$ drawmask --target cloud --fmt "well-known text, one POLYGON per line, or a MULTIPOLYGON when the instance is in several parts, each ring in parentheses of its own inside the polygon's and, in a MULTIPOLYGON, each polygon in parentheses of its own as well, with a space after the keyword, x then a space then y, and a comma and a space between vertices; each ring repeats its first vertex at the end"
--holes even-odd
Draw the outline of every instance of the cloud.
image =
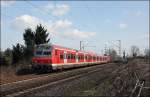
POLYGON ((65 37, 76 38, 81 38, 81 39, 85 38, 89 38, 95 35, 95 33, 93 32, 84 32, 77 29, 73 29, 69 30, 69 32, 64 32, 63 36, 65 37))
POLYGON ((52 24, 52 28, 55 29, 55 34, 56 34, 61 37, 66 38, 74 38, 72 39, 77 38, 88 38, 93 36, 96 34, 93 32, 85 32, 73 27, 73 26, 72 22, 71 22, 66 19, 62 20, 58 20, 56 21, 52 24))
POLYGON ((93 32, 87 32, 81 31, 78 29, 73 27, 72 21, 71 23, 70 21, 66 19, 58 20, 51 22, 50 23, 42 20, 36 17, 28 15, 21 15, 23 16, 19 16, 14 19, 11 23, 11 27, 15 30, 22 32, 25 30, 23 29, 30 28, 35 29, 36 25, 41 23, 48 31, 49 32, 51 33, 49 34, 53 34, 53 35, 65 38, 88 38, 93 36, 96 34, 93 32))
POLYGON ((53 23, 53 28, 57 29, 62 28, 63 29, 68 28, 72 26, 72 23, 66 19, 62 20, 57 20, 57 21, 53 23))
POLYGON ((135 10, 137 11, 125 11, 125 15, 126 14, 130 16, 134 16, 138 17, 143 15, 143 12, 139 10, 135 10))
POLYGON ((1 1, 1 5, 4 6, 9 6, 15 3, 15 1, 1 1))
POLYGON ((12 28, 15 28, 13 29, 21 31, 24 30, 26 28, 31 27, 29 28, 35 29, 36 25, 40 23, 43 23, 43 21, 35 17, 28 15, 21 15, 23 16, 16 17, 11 23, 12 28))
POLYGON ((120 29, 126 29, 127 28, 127 24, 125 23, 120 23, 119 26, 120 29))
POLYGON ((70 7, 70 6, 66 4, 49 4, 45 6, 44 9, 46 12, 51 12, 52 15, 56 16, 60 16, 65 15, 68 11, 69 13, 70 7))

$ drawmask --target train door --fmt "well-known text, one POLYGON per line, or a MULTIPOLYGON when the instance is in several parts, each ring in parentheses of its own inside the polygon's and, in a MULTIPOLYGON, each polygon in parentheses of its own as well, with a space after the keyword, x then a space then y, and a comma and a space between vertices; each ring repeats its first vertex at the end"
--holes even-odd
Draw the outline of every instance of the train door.
POLYGON ((78 53, 76 51, 75 55, 76 63, 78 63, 78 53))
POLYGON ((59 63, 64 63, 64 51, 61 51, 60 49, 59 58, 59 63))
POLYGON ((86 54, 84 54, 84 61, 82 62, 86 62, 86 54))
POLYGON ((67 61, 67 53, 68 52, 64 51, 64 62, 66 65, 67 61))
POLYGON ((59 57, 58 54, 59 56, 59 51, 57 50, 55 50, 55 55, 54 62, 57 63, 59 62, 59 57))

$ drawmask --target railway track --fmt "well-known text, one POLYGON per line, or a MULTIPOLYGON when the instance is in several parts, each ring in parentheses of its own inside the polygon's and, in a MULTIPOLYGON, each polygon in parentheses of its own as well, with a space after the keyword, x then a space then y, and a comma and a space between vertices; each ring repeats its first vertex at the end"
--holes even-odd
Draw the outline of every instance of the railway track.
MULTIPOLYGON (((104 82, 108 80, 112 80, 116 78, 116 73, 121 72, 122 69, 126 68, 126 66, 120 66, 120 67, 116 67, 115 65, 114 68, 110 67, 108 68, 108 67, 106 68, 105 69, 103 68, 103 69, 99 70, 96 71, 96 72, 93 72, 93 73, 87 73, 87 74, 84 74, 84 76, 81 76, 81 77, 77 78, 75 80, 71 80, 69 82, 62 82, 62 83, 59 83, 57 85, 54 86, 52 85, 48 87, 46 87, 38 91, 36 91, 32 93, 27 95, 27 96, 24 97, 28 97, 28 96, 35 97, 40 95, 45 97, 45 96, 72 96, 72 91, 76 92, 76 91, 78 91, 78 89, 80 90, 79 88, 77 89, 77 87, 80 87, 83 88, 86 82, 84 81, 87 80, 89 83, 87 83, 87 86, 89 84, 93 85, 94 87, 88 87, 85 90, 88 88, 89 89, 89 88, 98 88, 99 87, 99 85, 102 85, 104 82), (81 80, 82 79, 83 82, 80 83, 79 81, 79 85, 78 84, 76 84, 76 82, 77 80, 81 80), (69 90, 66 90, 66 87, 69 88, 69 90), (70 91, 71 92, 71 94, 67 92, 70 91), (90 77, 90 79, 87 79, 88 77, 90 77), (84 84, 84 85, 81 85, 81 83, 84 84), (77 87, 76 86, 74 87, 74 85, 77 85, 77 87), (97 85, 95 86, 94 83, 97 85), (59 87, 61 90, 58 89, 59 87), (95 83, 95 82, 98 82, 98 83, 95 83), (71 86, 71 87, 68 87, 68 86, 71 86), (93 81, 90 80, 92 79, 93 81), (63 86, 62 88, 61 86, 63 86), (70 91, 70 89, 72 90, 70 91), (48 94, 48 92, 50 93, 48 94), (72 85, 71 85, 72 82, 72 85), (96 77, 98 77, 96 78, 96 77), (75 81, 75 83, 74 82, 75 81), (55 88, 55 87, 57 87, 55 88), (95 75, 96 75, 96 76, 95 75), (114 76, 115 75, 115 76, 114 76), (94 76, 95 76, 95 77, 94 76), (84 80, 83 80, 84 79, 84 80), (90 81, 90 82, 89 81, 90 81), (73 87, 72 86, 73 86, 73 87), (74 87, 74 88, 73 88, 74 87), (75 87, 76 87, 76 88, 75 87), (57 90, 58 89, 58 90, 57 90), (62 92, 61 92, 62 91, 62 92), (67 94, 67 95, 66 95, 67 94)), ((80 92, 84 92, 81 90, 80 92)), ((78 95, 78 96, 81 96, 77 94, 76 96, 78 95)), ((101 87, 101 86, 100 86, 101 87)), ((73 96, 74 96, 74 95, 73 96)))
MULTIPOLYGON (((31 91, 37 91, 43 88, 58 84, 59 83, 65 82, 68 81, 81 77, 85 76, 92 73, 97 72, 104 69, 104 68, 109 70, 110 68, 111 70, 113 66, 114 68, 118 66, 119 65, 112 64, 108 63, 110 64, 105 65, 107 64, 93 66, 89 67, 76 69, 69 71, 61 72, 57 74, 54 74, 41 77, 31 79, 15 82, 2 85, 0 85, 1 89, 1 96, 10 97, 18 97, 28 94, 33 92, 31 91)), ((116 70, 120 70, 119 68, 116 70)))

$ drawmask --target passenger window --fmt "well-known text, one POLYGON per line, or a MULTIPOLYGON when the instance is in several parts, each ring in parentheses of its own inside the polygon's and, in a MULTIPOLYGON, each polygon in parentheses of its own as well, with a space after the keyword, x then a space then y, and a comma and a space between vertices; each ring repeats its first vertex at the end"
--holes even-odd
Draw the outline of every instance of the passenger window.
POLYGON ((88 56, 86 56, 86 61, 88 58, 88 56))
POLYGON ((57 50, 55 50, 55 55, 57 55, 57 50))
POLYGON ((80 56, 78 56, 79 61, 80 60, 80 56))
POLYGON ((60 53, 60 59, 63 59, 64 58, 62 53, 61 55, 60 53))
POLYGON ((73 54, 71 54, 71 59, 73 59, 73 54))
POLYGON ((68 59, 70 59, 70 54, 67 55, 68 59))
POLYGON ((72 59, 75 59, 75 55, 73 53, 72 55, 72 59))

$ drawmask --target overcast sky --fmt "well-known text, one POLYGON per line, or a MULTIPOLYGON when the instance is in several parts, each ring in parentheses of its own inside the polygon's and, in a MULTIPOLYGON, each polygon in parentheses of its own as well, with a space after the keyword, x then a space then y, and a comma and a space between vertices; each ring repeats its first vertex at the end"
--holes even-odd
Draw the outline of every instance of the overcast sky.
POLYGON ((126 50, 128 51, 131 45, 136 45, 142 50, 149 47, 149 5, 148 1, 105 1, 107 2, 101 1, 6 1, 2 1, 1 4, 1 49, 4 50, 7 48, 12 48, 12 45, 18 43, 24 44, 23 37, 24 29, 29 27, 34 30, 37 24, 42 23, 40 24, 44 25, 47 30, 48 28, 49 37, 51 37, 51 41, 53 44, 57 44, 68 47, 79 49, 79 40, 83 40, 84 45, 86 45, 85 50, 98 52, 101 53, 104 48, 105 44, 107 44, 107 47, 116 48, 111 42, 117 45, 117 40, 121 40, 122 50, 126 50), (97 46, 95 47, 89 47, 91 46, 97 46))

